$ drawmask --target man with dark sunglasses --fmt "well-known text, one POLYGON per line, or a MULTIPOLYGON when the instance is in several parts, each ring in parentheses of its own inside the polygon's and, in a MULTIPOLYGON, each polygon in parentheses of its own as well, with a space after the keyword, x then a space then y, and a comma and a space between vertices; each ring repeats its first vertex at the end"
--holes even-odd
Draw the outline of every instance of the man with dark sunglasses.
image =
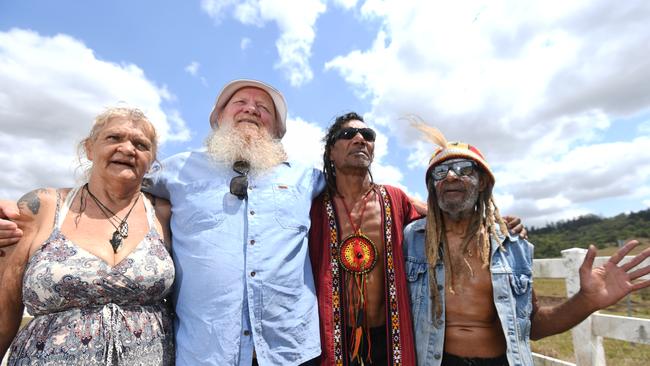
POLYGON ((409 199, 399 188, 375 184, 370 173, 370 166, 374 157, 375 132, 367 126, 361 116, 353 112, 337 117, 325 136, 324 166, 327 188, 313 203, 311 212, 310 253, 317 288, 323 353, 320 358, 320 365, 415 365, 415 356, 413 336, 401 243, 403 226, 419 215, 409 199))
POLYGON ((411 223, 404 231, 404 244, 416 345, 418 365, 445 366, 465 365, 500 366, 533 366, 529 338, 537 339, 566 331, 586 318, 592 312, 615 303, 632 291, 650 286, 650 280, 631 282, 650 272, 650 266, 635 270, 631 269, 650 255, 650 250, 646 250, 626 265, 618 266, 619 261, 639 242, 630 241, 613 256, 605 266, 591 269, 597 251, 591 245, 580 270, 581 289, 576 295, 559 305, 540 307, 532 287, 533 246, 524 239, 509 235, 492 196, 495 177, 481 152, 474 146, 457 142, 448 142, 438 130, 420 125, 431 141, 440 146, 432 156, 426 175, 426 182, 429 194, 427 217, 411 223))

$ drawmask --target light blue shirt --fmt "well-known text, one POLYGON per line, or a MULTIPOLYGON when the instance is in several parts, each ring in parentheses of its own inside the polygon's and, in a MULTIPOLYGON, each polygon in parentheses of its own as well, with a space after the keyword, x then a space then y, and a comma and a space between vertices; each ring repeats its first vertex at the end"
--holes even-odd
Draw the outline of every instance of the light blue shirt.
MULTIPOLYGON (((511 366, 534 366, 529 342, 532 306, 532 279, 533 245, 518 237, 508 236, 497 241, 492 238, 491 243, 490 269, 492 282, 494 303, 507 344, 506 355, 511 366), (498 246, 499 242, 503 243, 504 251, 500 250, 498 246)), ((444 263, 441 258, 435 266, 437 284, 436 287, 442 303, 442 316, 438 319, 433 319, 425 244, 425 228, 426 218, 415 221, 406 227, 404 233, 404 246, 408 284, 414 327, 418 365, 440 366, 444 349, 445 327, 445 293, 444 289, 445 279, 444 263)))
POLYGON ((248 200, 240 200, 229 192, 230 179, 236 175, 231 166, 215 163, 203 152, 187 152, 165 159, 161 170, 152 179, 152 193, 170 200, 172 205, 171 227, 173 238, 173 256, 176 268, 176 280, 174 288, 176 351, 176 365, 251 365, 254 348, 259 365, 297 365, 320 355, 318 310, 311 266, 308 254, 309 213, 312 200, 325 186, 321 170, 284 163, 259 176, 249 176, 248 200))

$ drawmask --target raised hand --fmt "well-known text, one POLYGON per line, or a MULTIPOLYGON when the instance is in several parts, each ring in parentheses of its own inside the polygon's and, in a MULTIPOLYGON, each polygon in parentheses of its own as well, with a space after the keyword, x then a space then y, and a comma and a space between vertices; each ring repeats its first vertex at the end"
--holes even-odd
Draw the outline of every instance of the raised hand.
POLYGON ((623 258, 635 247, 639 244, 637 240, 631 240, 610 257, 606 263, 601 266, 593 268, 594 261, 597 251, 595 247, 591 244, 579 271, 580 279, 580 294, 587 300, 589 305, 593 307, 593 311, 605 308, 616 303, 631 292, 650 286, 650 280, 637 280, 641 277, 650 273, 650 265, 636 269, 634 268, 650 256, 650 248, 646 249, 636 256, 629 262, 619 265, 623 258))

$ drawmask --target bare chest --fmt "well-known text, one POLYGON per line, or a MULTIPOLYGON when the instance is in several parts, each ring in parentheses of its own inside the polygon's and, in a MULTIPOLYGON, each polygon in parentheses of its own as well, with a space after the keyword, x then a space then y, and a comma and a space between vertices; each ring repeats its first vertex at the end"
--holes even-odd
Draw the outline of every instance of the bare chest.
POLYGON ((470 255, 452 251, 451 266, 451 284, 445 288, 446 310, 447 321, 450 326, 457 323, 464 324, 474 324, 478 326, 492 326, 497 318, 496 309, 494 305, 492 280, 489 267, 484 266, 480 255, 475 251, 470 255))

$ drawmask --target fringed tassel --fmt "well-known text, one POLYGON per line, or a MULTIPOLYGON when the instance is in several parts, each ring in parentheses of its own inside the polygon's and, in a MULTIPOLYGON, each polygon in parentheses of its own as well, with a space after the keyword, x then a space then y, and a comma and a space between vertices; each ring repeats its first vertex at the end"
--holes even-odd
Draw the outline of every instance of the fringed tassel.
POLYGON ((370 359, 371 343, 369 329, 366 316, 367 310, 367 274, 351 275, 352 278, 348 277, 347 284, 348 294, 359 293, 356 299, 352 297, 349 301, 350 305, 349 318, 349 323, 352 329, 350 349, 351 349, 350 360, 356 360, 360 365, 364 365, 364 360, 360 352, 365 347, 367 347, 367 356, 365 361, 372 363, 370 359))

